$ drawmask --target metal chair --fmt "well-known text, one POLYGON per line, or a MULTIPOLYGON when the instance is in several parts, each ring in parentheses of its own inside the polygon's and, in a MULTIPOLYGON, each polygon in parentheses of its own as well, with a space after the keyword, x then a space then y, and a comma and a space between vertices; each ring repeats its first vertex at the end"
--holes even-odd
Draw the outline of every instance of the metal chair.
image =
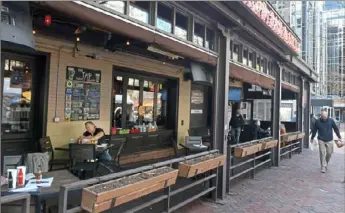
POLYGON ((80 179, 85 178, 85 172, 92 172, 92 176, 94 177, 96 173, 97 165, 96 153, 95 146, 94 144, 69 144, 70 169, 71 173, 77 173, 80 179))
POLYGON ((102 164, 106 165, 111 171, 109 172, 114 172, 120 169, 120 157, 126 141, 127 140, 126 137, 114 137, 110 136, 108 142, 109 145, 113 145, 109 150, 109 154, 112 156, 113 160, 114 161, 106 162, 102 162, 102 164))
POLYGON ((49 136, 47 136, 40 139, 39 138, 40 150, 42 152, 48 152, 50 156, 49 166, 49 170, 52 171, 54 166, 64 167, 59 169, 64 169, 68 168, 69 160, 70 159, 55 159, 53 146, 52 145, 51 140, 49 136))
POLYGON ((202 137, 200 136, 186 136, 185 139, 185 144, 180 144, 180 146, 184 147, 187 155, 191 153, 196 153, 205 151, 209 148, 206 146, 200 146, 204 144, 202 144, 202 137))

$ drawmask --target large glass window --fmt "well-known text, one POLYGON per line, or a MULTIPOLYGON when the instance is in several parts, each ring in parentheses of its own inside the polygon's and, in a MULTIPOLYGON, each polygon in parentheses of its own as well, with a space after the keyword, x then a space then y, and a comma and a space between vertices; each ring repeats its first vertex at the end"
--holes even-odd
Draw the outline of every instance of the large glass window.
POLYGON ((158 2, 157 20, 156 25, 157 28, 166 32, 171 33, 172 33, 172 15, 173 11, 172 8, 169 7, 160 2, 158 2))
POLYGON ((148 1, 131 1, 129 9, 129 16, 142 22, 149 24, 150 8, 150 2, 148 1))
POLYGON ((143 95, 143 112, 142 119, 144 123, 148 124, 153 122, 153 115, 154 99, 155 85, 152 81, 148 81, 144 80, 143 95))
POLYGON ((112 126, 118 128, 137 128, 143 125, 150 126, 156 124, 162 128, 174 128, 174 124, 176 117, 174 113, 176 101, 174 94, 176 94, 177 84, 176 80, 157 79, 133 74, 129 74, 120 72, 116 72, 113 81, 113 95, 114 99, 113 106, 113 113, 112 126), (168 123, 169 120, 172 123, 168 123))
POLYGON ((114 77, 113 90, 113 106, 114 104, 113 126, 117 128, 121 128, 122 126, 122 117, 123 91, 123 77, 121 76, 116 76, 114 77))
POLYGON ((200 46, 204 46, 205 27, 204 25, 196 22, 194 22, 194 32, 193 43, 194 43, 200 46))
POLYGON ((2 124, 2 132, 6 133, 23 132, 28 132, 30 128, 31 108, 32 75, 30 64, 27 62, 16 60, 6 59, 4 60, 3 71, 4 75, 3 84, 2 116, 1 122, 2 124))
POLYGON ((118 12, 120 13, 124 13, 125 11, 125 2, 123 1, 105 1, 107 2, 101 1, 100 4, 101 4, 108 8, 118 12))
POLYGON ((176 15, 175 35, 180 38, 187 40, 187 34, 188 24, 188 20, 187 16, 180 14, 182 13, 177 12, 176 15))
POLYGON ((138 112, 140 103, 139 101, 140 95, 139 97, 140 92, 139 79, 129 78, 128 77, 127 96, 127 108, 126 106, 127 111, 126 116, 126 120, 127 126, 128 128, 139 124, 139 117, 138 112))
POLYGON ((207 27, 206 40, 205 47, 209 49, 214 51, 215 49, 215 32, 208 28, 207 27))
POLYGON ((167 117, 167 113, 168 95, 168 89, 166 84, 161 84, 161 82, 158 86, 157 99, 157 113, 156 122, 158 126, 164 126, 166 123, 167 117))

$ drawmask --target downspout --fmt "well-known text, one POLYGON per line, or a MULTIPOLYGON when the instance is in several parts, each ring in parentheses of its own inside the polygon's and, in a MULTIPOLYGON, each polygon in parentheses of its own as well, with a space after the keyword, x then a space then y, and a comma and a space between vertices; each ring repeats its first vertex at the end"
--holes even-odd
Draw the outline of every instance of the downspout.
POLYGON ((59 82, 59 75, 60 69, 59 71, 60 65, 60 60, 61 52, 64 47, 65 46, 60 46, 58 53, 57 64, 56 70, 57 68, 56 75, 56 84, 55 95, 55 99, 54 116, 53 121, 57 123, 58 122, 57 111, 58 94, 59 82))

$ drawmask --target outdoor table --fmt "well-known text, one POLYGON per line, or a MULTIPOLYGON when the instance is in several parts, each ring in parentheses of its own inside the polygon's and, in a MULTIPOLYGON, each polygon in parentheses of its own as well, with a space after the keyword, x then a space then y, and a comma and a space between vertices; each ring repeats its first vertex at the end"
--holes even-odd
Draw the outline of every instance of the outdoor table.
MULTIPOLYGON (((60 189, 60 186, 67 184, 68 184, 79 181, 79 179, 68 171, 69 170, 60 170, 56 171, 48 172, 42 174, 43 178, 55 177, 54 178, 52 184, 50 187, 40 187, 35 191, 30 191, 26 193, 28 193, 34 198, 35 204, 35 213, 41 213, 42 207, 42 203, 46 200, 54 197, 58 198, 60 189)), ((9 192, 8 189, 8 185, 3 185, 1 188, 1 196, 18 193, 24 193, 22 192, 9 192)))
MULTIPOLYGON (((108 150, 115 145, 111 144, 110 145, 108 144, 105 146, 98 146, 96 143, 95 146, 96 144, 96 148, 95 150, 97 153, 101 153, 108 150)), ((56 147, 55 150, 60 151, 67 151, 68 153, 69 149, 69 144, 66 144, 59 147, 56 147)))

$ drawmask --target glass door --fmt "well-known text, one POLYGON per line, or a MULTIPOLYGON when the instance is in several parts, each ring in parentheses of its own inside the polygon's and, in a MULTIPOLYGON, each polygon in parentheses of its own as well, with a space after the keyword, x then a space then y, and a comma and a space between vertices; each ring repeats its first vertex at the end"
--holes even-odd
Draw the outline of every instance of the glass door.
POLYGON ((2 139, 32 138, 32 133, 33 118, 32 109, 32 85, 32 78, 33 60, 26 58, 4 53, 2 56, 1 70, 2 76, 1 75, 2 85, 2 98, 1 123, 2 139))

